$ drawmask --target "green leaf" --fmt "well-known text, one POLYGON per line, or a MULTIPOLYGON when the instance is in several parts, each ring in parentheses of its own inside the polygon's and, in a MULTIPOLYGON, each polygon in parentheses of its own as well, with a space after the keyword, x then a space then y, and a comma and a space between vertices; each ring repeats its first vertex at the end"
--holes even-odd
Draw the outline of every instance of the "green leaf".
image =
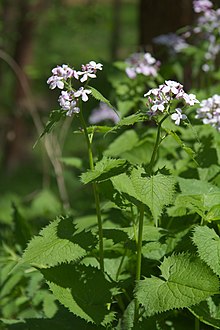
POLYGON ((143 244, 142 249, 142 253, 145 258, 153 260, 159 260, 166 254, 167 246, 166 244, 163 244, 159 242, 148 242, 147 244, 143 244))
POLYGON ((219 190, 213 192, 212 190, 208 193, 204 195, 204 202, 205 208, 206 206, 208 210, 209 209, 216 205, 219 205, 220 197, 220 189, 218 188, 217 187, 215 188, 219 190))
POLYGON ((129 113, 134 107, 135 109, 136 103, 135 101, 132 97, 131 101, 130 99, 123 100, 117 99, 117 108, 121 116, 122 117, 123 117, 129 113))
POLYGON ((106 133, 112 131, 113 127, 105 126, 100 126, 95 125, 87 127, 87 131, 89 134, 93 134, 97 132, 98 133, 106 133))
POLYGON ((148 318, 142 318, 138 323, 134 324, 134 318, 135 302, 136 301, 132 300, 127 307, 124 313, 122 318, 119 322, 118 326, 117 326, 116 330, 147 330, 145 329, 154 330, 158 330, 159 328, 157 327, 156 320, 154 317, 148 318))
POLYGON ((185 195, 179 194, 176 199, 175 201, 175 205, 173 206, 168 210, 168 214, 171 216, 178 216, 181 211, 183 216, 184 215, 190 213, 196 213, 200 215, 202 217, 206 216, 205 215, 206 208, 204 204, 204 196, 202 195, 185 195))
POLYGON ((60 160, 62 163, 68 166, 74 167, 78 169, 81 169, 82 167, 82 160, 81 158, 73 157, 61 157, 60 160))
POLYGON ((12 291, 18 287, 18 283, 22 281, 23 276, 23 272, 20 270, 10 275, 4 283, 1 283, 1 288, 0 297, 2 302, 4 300, 2 299, 6 296, 10 296, 12 293, 12 291))
POLYGON ((219 171, 219 165, 213 164, 211 165, 207 168, 198 168, 198 170, 199 178, 203 181, 209 181, 213 179, 214 177, 218 175, 219 171))
POLYGON ((149 207, 156 222, 162 212, 163 207, 171 203, 173 198, 174 191, 175 179, 171 176, 166 176, 159 173, 150 177, 147 177, 142 168, 133 168, 130 174, 122 174, 118 176, 111 179, 112 183, 116 190, 123 194, 126 194, 127 198, 130 197, 134 203, 139 204, 135 202, 135 200, 141 202, 149 207))
POLYGON ((196 155, 196 154, 190 147, 186 146, 184 142, 181 139, 173 130, 169 130, 164 128, 167 133, 168 134, 174 138, 174 139, 181 147, 189 156, 196 164, 197 166, 199 165, 195 159, 196 155))
POLYGON ((193 315, 197 317, 200 321, 211 326, 216 329, 220 329, 220 303, 216 304, 214 300, 215 300, 215 297, 210 297, 206 299, 207 300, 202 302, 198 305, 194 306, 190 308, 188 308, 193 315))
POLYGON ((128 130, 122 134, 110 144, 108 148, 104 153, 105 156, 116 157, 121 156, 121 154, 125 152, 130 150, 137 145, 138 141, 139 141, 137 133, 133 130, 128 130))
POLYGON ((35 197, 32 203, 31 202, 31 207, 28 211, 28 215, 32 217, 46 217, 50 218, 54 217, 58 214, 60 214, 62 209, 61 204, 59 200, 55 194, 54 194, 49 190, 41 190, 35 197))
POLYGON ((65 309, 59 311, 52 319, 46 318, 31 318, 23 320, 14 320, 1 319, 7 326, 8 330, 50 330, 50 329, 57 330, 62 330, 60 329, 69 330, 82 330, 80 329, 87 330, 103 330, 107 328, 95 325, 87 322, 74 315, 65 309))
POLYGON ((94 170, 90 170, 85 173, 82 174, 81 177, 82 182, 85 184, 96 181, 103 181, 120 174, 124 172, 127 166, 127 161, 122 159, 116 159, 108 158, 104 156, 102 160, 96 163, 94 170))
POLYGON ((55 220, 42 230, 40 231, 39 235, 34 237, 30 242, 21 259, 21 263, 27 263, 38 267, 39 268, 45 268, 53 266, 65 262, 77 261, 86 255, 88 250, 93 249, 96 243, 96 240, 91 232, 82 231, 78 230, 71 217, 67 217, 65 218, 61 217, 55 220))
POLYGON ((93 87, 89 86, 87 86, 91 91, 92 92, 92 96, 99 101, 106 103, 106 104, 110 107, 117 113, 114 107, 109 101, 109 100, 104 97, 100 92, 93 87))
POLYGON ((220 237, 216 234, 214 230, 209 228, 206 226, 197 226, 194 231, 192 239, 197 248, 198 253, 200 257, 213 271, 215 273, 220 276, 220 237))
POLYGON ((207 265, 198 258, 187 254, 182 254, 180 255, 173 255, 165 259, 159 268, 161 271, 161 278, 153 277, 142 280, 137 283, 135 291, 135 295, 139 302, 141 304, 145 307, 146 313, 150 316, 154 314, 177 308, 189 307, 198 303, 210 296, 219 293, 219 282, 218 278, 207 265))
POLYGON ((211 207, 211 208, 206 215, 205 220, 205 221, 210 222, 220 220, 220 204, 216 205, 215 205, 211 207))
POLYGON ((180 178, 179 176, 178 181, 182 194, 187 195, 197 195, 204 194, 217 193, 215 192, 220 193, 220 189, 217 187, 207 182, 195 179, 190 179, 180 178))
POLYGON ((50 114, 48 122, 47 122, 43 132, 42 132, 37 140, 34 145, 34 147, 35 147, 41 138, 46 134, 50 133, 52 130, 61 119, 65 115, 66 111, 60 110, 53 110, 50 114))
POLYGON ((27 243, 30 239, 31 238, 31 234, 28 222, 23 217, 18 210, 15 204, 13 204, 14 213, 13 215, 13 219, 15 223, 15 233, 17 241, 17 243, 21 245, 23 249, 26 247, 27 243))
POLYGON ((66 307, 73 313, 89 322, 105 325, 112 322, 114 318, 114 314, 108 310, 107 306, 111 301, 112 297, 111 290, 114 285, 107 280, 102 272, 96 268, 89 266, 80 265, 64 264, 56 267, 41 270, 47 282, 55 297, 66 307))
POLYGON ((2 195, 0 201, 0 223, 4 224, 5 225, 11 225, 13 222, 13 212, 12 205, 15 204, 16 204, 16 206, 20 208, 21 204, 20 198, 16 195, 14 194, 9 193, 2 195))
POLYGON ((182 215, 187 214, 190 210, 191 214, 193 212, 200 214, 199 215, 207 221, 217 220, 219 216, 218 208, 220 197, 220 191, 219 187, 213 185, 207 182, 199 180, 193 179, 178 178, 178 182, 182 193, 178 195, 175 201, 175 205, 168 210, 170 216, 175 216, 175 212, 178 217, 178 211, 182 210, 182 215))
POLYGON ((120 128, 124 126, 129 126, 133 125, 138 122, 144 121, 144 120, 148 119, 147 117, 140 113, 136 114, 134 114, 127 117, 125 117, 118 122, 117 125, 112 129, 114 130, 120 128))
POLYGON ((49 294, 45 295, 43 302, 43 306, 44 314, 47 316, 45 317, 51 318, 56 314, 58 307, 57 309, 57 305, 56 305, 54 296, 52 294, 48 293, 49 294))

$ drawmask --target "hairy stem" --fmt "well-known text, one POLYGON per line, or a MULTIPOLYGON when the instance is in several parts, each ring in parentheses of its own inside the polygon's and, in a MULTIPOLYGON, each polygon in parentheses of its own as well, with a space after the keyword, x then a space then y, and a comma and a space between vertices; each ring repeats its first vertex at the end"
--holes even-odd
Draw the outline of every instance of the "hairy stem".
MULTIPOLYGON (((99 258, 100 268, 104 273, 104 257, 103 238, 102 220, 101 217, 100 201, 99 197, 97 182, 93 182, 92 184, 95 202, 96 206, 96 210, 98 226, 99 244, 99 258)), ((88 132, 86 124, 83 116, 82 109, 81 110, 79 114, 80 114, 80 118, 84 133, 86 140, 88 151, 90 169, 93 170, 94 168, 94 163, 93 159, 92 146, 90 141, 88 132)))
MULTIPOLYGON (((144 205, 142 204, 139 209, 140 213, 139 218, 138 239, 137 246, 137 251, 136 270, 136 283, 140 280, 141 276, 141 266, 142 248, 142 243, 143 229, 144 211, 144 205)), ((135 305, 134 322, 135 322, 138 320, 139 304, 136 298, 135 300, 135 305)))
POLYGON ((164 121, 169 115, 170 114, 166 114, 160 121, 158 124, 156 140, 153 151, 150 162, 149 167, 150 173, 152 173, 153 167, 154 166, 157 153, 161 138, 160 135, 161 137, 161 128, 162 124, 164 121))

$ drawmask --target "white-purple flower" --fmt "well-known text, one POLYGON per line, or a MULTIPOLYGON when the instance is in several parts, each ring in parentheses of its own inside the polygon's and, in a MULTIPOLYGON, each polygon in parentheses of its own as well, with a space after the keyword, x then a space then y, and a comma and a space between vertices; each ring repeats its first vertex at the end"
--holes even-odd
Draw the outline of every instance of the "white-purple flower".
POLYGON ((185 101, 186 104, 192 106, 196 104, 197 103, 201 103, 196 99, 196 95, 194 94, 190 94, 184 93, 183 96, 182 96, 185 101))
POLYGON ((83 71, 85 72, 78 71, 78 73, 77 71, 78 75, 82 75, 82 78, 80 80, 81 82, 85 82, 86 81, 90 78, 96 78, 96 76, 92 71, 88 70, 89 71, 83 71))
POLYGON ((151 76, 156 77, 159 68, 160 62, 153 58, 151 54, 149 53, 135 53, 125 60, 127 66, 125 70, 125 71, 127 75, 130 79, 135 79, 138 74, 142 74, 146 76, 151 76))
POLYGON ((77 105, 77 101, 76 101, 72 92, 62 91, 61 94, 58 99, 61 109, 67 111, 66 114, 67 116, 71 116, 74 113, 79 113, 80 110, 78 106, 77 105))
POLYGON ((172 93, 172 94, 176 95, 182 91, 183 85, 180 84, 180 83, 170 80, 166 80, 164 85, 162 86, 161 91, 165 94, 169 93, 168 94, 172 93))
POLYGON ((94 70, 95 73, 97 70, 102 70, 103 65, 101 63, 97 63, 94 61, 90 61, 88 64, 89 68, 93 70, 94 70))
POLYGON ((89 118, 89 122, 92 124, 96 124, 100 122, 110 120, 114 122, 116 124, 120 119, 119 117, 112 108, 109 107, 106 103, 102 102, 101 101, 99 107, 94 109, 91 114, 89 118))
POLYGON ((74 91, 74 95, 76 98, 81 97, 82 101, 86 102, 87 100, 88 102, 88 94, 92 93, 90 92, 92 91, 88 89, 84 89, 83 87, 80 87, 75 93, 74 91))
POLYGON ((198 119, 202 119, 202 122, 205 124, 209 124, 215 128, 219 131, 220 131, 220 95, 219 95, 216 94, 211 97, 207 99, 201 101, 200 106, 201 107, 197 109, 197 114, 195 117, 198 119))
POLYGON ((65 85, 65 83, 64 82, 72 78, 78 79, 78 77, 77 72, 64 63, 62 66, 58 66, 52 69, 53 76, 52 74, 52 76, 48 78, 47 83, 48 83, 50 88, 54 90, 57 86, 59 89, 63 89, 65 85))
MULTIPOLYGON (((146 104, 150 109, 148 113, 150 116, 155 115, 159 113, 167 112, 169 115, 170 108, 173 101, 180 102, 184 105, 192 106, 199 102, 194 94, 189 94, 184 91, 183 86, 178 82, 171 80, 166 80, 164 84, 160 84, 158 88, 154 88, 149 91, 143 96, 149 98, 146 104)), ((171 114, 171 119, 175 121, 175 124, 179 125, 181 119, 185 119, 187 118, 185 114, 182 114, 182 110, 179 108, 177 108, 175 113, 171 114)))
POLYGON ((184 49, 188 47, 190 45, 185 41, 184 36, 180 36, 174 33, 168 33, 170 34, 166 34, 160 35, 154 38, 153 40, 156 44, 163 45, 167 47, 168 47, 169 52, 171 55, 179 53, 184 49))
POLYGON ((56 75, 63 78, 65 80, 69 79, 67 78, 72 78, 74 75, 74 70, 67 65, 65 64, 61 65, 63 66, 57 66, 57 67, 52 69, 53 76, 54 75, 56 75))
POLYGON ((193 3, 193 7, 195 12, 197 13, 206 12, 206 11, 211 9, 213 6, 212 2, 208 0, 194 0, 193 3))
POLYGON ((82 66, 82 71, 77 71, 65 64, 56 67, 52 69, 52 76, 48 78, 47 82, 50 88, 54 90, 57 86, 60 89, 67 89, 62 91, 58 99, 58 101, 62 110, 66 111, 66 115, 70 116, 75 113, 80 113, 79 102, 79 97, 84 102, 88 101, 88 95, 91 94, 91 90, 87 89, 82 86, 76 91, 72 81, 73 78, 78 80, 80 75, 82 76, 80 80, 82 83, 86 81, 90 78, 96 78, 96 74, 97 70, 102 70, 102 64, 94 61, 90 61, 90 62, 82 66))
POLYGON ((163 112, 165 109, 165 105, 164 107, 165 102, 161 101, 163 102, 159 101, 161 100, 157 101, 154 100, 152 103, 153 105, 151 107, 151 111, 154 113, 157 111, 163 112))
POLYGON ((77 74, 83 77, 79 80, 82 82, 83 82, 87 81, 90 77, 91 79, 96 78, 96 74, 97 70, 102 70, 102 66, 104 66, 100 63, 96 63, 95 61, 90 61, 90 62, 84 65, 82 65, 82 71, 78 71, 77 74))
POLYGON ((176 125, 180 125, 180 121, 183 120, 187 119, 187 116, 184 114, 182 114, 182 110, 180 108, 176 108, 175 110, 176 112, 171 115, 171 119, 174 120, 174 121, 176 125))
POLYGON ((58 76, 52 76, 48 78, 47 83, 48 84, 49 84, 50 89, 55 89, 57 86, 59 89, 63 89, 64 87, 64 85, 63 78, 58 76))

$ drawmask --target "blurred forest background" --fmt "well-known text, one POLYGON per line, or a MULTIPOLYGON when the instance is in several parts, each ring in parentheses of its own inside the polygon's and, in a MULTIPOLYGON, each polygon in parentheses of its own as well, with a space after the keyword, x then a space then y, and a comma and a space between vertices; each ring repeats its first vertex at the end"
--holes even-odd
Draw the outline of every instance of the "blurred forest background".
POLYGON ((0 9, 2 19, 0 25, 1 32, 0 41, 0 162, 1 169, 0 174, 0 217, 8 213, 8 219, 11 218, 11 200, 19 204, 33 202, 32 208, 37 212, 48 212, 48 216, 55 215, 61 207, 60 201, 56 196, 60 196, 63 205, 68 207, 72 196, 80 202, 79 184, 72 176, 79 176, 75 162, 76 172, 70 171, 60 163, 60 158, 66 155, 76 157, 78 162, 82 158, 81 137, 75 136, 69 128, 71 124, 68 118, 59 132, 59 137, 54 134, 46 138, 33 149, 33 145, 40 134, 51 110, 58 108, 56 94, 49 91, 46 81, 51 73, 51 69, 58 64, 66 63, 79 69, 81 64, 93 60, 104 63, 104 69, 97 83, 97 87, 105 96, 109 98, 109 86, 106 77, 110 63, 116 60, 123 60, 135 51, 149 51, 158 56, 152 44, 152 40, 155 36, 176 30, 193 22, 192 0, 60 0, 1 0, 0 9))

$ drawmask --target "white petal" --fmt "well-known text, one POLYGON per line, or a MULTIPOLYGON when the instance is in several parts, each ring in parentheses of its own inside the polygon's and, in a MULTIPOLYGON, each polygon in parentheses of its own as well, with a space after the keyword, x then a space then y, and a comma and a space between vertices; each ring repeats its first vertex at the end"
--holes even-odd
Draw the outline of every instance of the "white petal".
POLYGON ((80 80, 81 82, 85 82, 88 78, 88 75, 86 74, 84 74, 82 78, 80 80))
POLYGON ((178 120, 176 119, 180 116, 176 113, 173 113, 171 116, 172 121, 173 120, 178 120))
POLYGON ((86 93, 83 93, 82 95, 82 99, 84 102, 88 101, 88 97, 86 93))
POLYGON ((158 111, 159 109, 162 113, 165 108, 163 104, 159 104, 158 107, 158 111))
POLYGON ((82 91, 81 90, 77 90, 79 91, 74 92, 74 96, 76 97, 80 97, 82 95, 82 91))
POLYGON ((170 87, 166 86, 165 85, 162 89, 163 94, 164 93, 168 93, 170 91, 170 87))
POLYGON ((63 89, 64 88, 64 84, 63 81, 57 81, 57 86, 59 89, 63 89))
POLYGON ((179 116, 175 122, 175 124, 179 126, 180 122, 180 118, 179 116))

